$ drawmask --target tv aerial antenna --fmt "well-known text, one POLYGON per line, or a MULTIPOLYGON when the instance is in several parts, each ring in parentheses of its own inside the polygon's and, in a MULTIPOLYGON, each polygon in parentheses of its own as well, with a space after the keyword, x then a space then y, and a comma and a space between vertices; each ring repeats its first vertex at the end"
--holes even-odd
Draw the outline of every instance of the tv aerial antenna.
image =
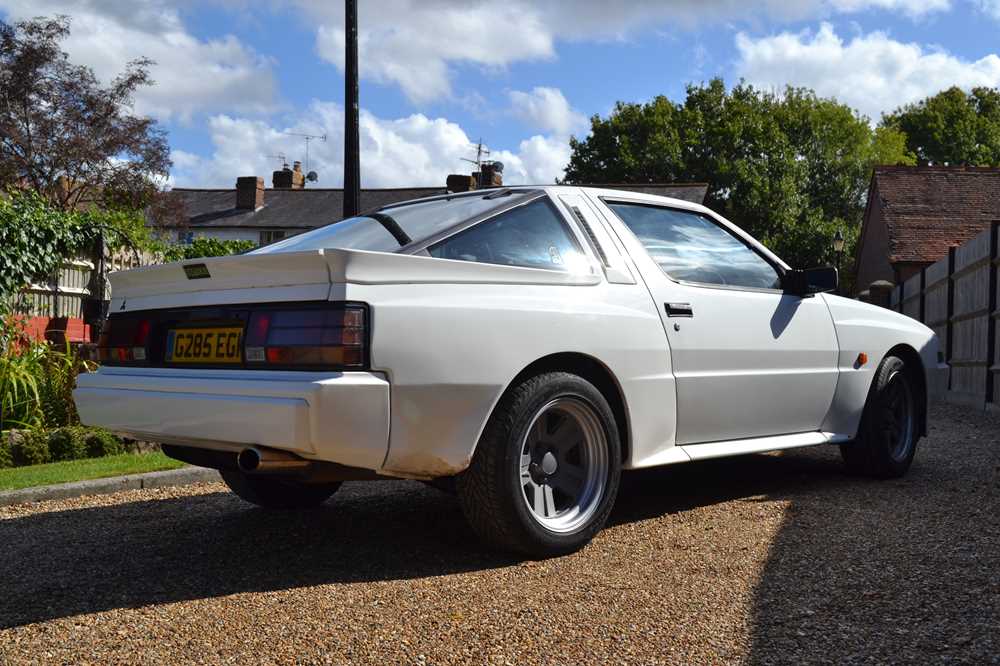
MULTIPOLYGON (((305 166, 307 173, 309 169, 309 149, 310 141, 315 140, 319 140, 323 142, 327 142, 327 134, 319 135, 313 135, 304 133, 288 132, 282 132, 286 135, 301 137, 305 140, 305 166)), ((309 180, 316 180, 315 177, 309 180)))
POLYGON ((273 159, 280 160, 284 168, 287 168, 288 164, 287 160, 287 156, 282 152, 278 152, 277 154, 273 155, 267 155, 266 157, 269 159, 273 159))
POLYGON ((483 157, 488 157, 490 154, 489 148, 484 147, 481 137, 477 144, 473 144, 476 149, 476 159, 460 158, 462 160, 476 165, 477 171, 481 172, 482 164, 484 161, 483 157))

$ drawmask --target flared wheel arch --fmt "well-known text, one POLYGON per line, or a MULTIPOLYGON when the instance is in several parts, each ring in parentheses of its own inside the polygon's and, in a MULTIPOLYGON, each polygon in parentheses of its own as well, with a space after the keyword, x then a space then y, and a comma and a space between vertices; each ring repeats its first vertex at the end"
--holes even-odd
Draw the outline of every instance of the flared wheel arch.
POLYGON ((484 425, 507 394, 526 380, 538 375, 549 372, 565 372, 579 376, 594 385, 607 401, 614 415, 621 445, 622 463, 628 462, 631 448, 628 407, 621 388, 613 372, 599 360, 589 355, 576 352, 563 352, 549 355, 536 360, 519 372, 507 385, 503 393, 499 396, 484 425))
MULTIPOLYGON (((926 436, 927 432, 928 390, 926 380, 926 371, 919 353, 912 347, 906 344, 899 344, 888 350, 873 367, 877 369, 886 357, 895 356, 903 360, 906 373, 917 393, 915 402, 918 410, 917 419, 917 437, 926 436)), ((865 404, 867 409, 875 384, 877 373, 873 373, 865 404)), ((855 439, 859 433, 855 432, 855 439)))

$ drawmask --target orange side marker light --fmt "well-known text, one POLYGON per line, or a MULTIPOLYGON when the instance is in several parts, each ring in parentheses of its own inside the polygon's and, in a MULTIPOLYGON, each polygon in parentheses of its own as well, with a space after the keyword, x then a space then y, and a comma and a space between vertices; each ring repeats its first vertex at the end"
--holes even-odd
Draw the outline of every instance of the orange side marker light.
POLYGON ((868 357, 866 353, 863 352, 858 354, 857 361, 857 366, 860 367, 865 365, 868 361, 868 357))

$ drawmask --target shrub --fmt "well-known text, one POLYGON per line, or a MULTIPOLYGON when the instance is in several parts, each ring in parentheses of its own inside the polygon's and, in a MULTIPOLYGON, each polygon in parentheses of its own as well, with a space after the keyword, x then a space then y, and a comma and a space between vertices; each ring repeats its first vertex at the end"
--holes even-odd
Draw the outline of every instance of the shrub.
POLYGON ((72 395, 78 373, 90 371, 94 366, 80 356, 79 350, 68 343, 61 350, 50 344, 43 345, 40 367, 40 374, 37 381, 39 408, 45 427, 60 427, 78 424, 79 420, 72 395))
POLYGON ((3 438, 0 442, 0 469, 12 467, 13 465, 13 458, 12 460, 10 445, 5 434, 3 438))
POLYGON ((3 318, 4 333, 0 337, 0 428, 64 427, 78 424, 79 420, 72 397, 77 375, 96 366, 80 357, 79 349, 67 344, 61 349, 47 342, 36 342, 16 333, 23 321, 11 314, 3 318))
POLYGON ((27 431, 20 434, 11 444, 11 457, 14 466, 23 466, 47 463, 51 459, 48 444, 48 437, 44 431, 27 431))
POLYGON ((62 427, 50 431, 48 435, 48 448, 51 461, 63 461, 80 459, 87 456, 87 450, 86 433, 83 429, 74 427, 62 427))
POLYGON ((109 431, 95 428, 87 432, 85 440, 86 446, 86 452, 89 457, 99 457, 122 454, 126 449, 121 439, 109 431))
POLYGON ((7 312, 2 318, 0 329, 0 429, 15 427, 30 427, 38 424, 40 417, 38 406, 39 400, 39 379, 42 369, 43 346, 30 341, 23 335, 22 320, 7 312))

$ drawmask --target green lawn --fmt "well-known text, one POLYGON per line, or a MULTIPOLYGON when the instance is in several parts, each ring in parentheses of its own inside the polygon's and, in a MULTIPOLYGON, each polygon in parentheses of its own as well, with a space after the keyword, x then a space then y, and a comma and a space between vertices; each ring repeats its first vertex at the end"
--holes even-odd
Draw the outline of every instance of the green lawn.
POLYGON ((143 454, 134 454, 128 453, 119 455, 14 468, 0 469, 0 491, 12 490, 31 487, 64 483, 76 481, 179 468, 185 464, 169 458, 160 452, 143 454))

